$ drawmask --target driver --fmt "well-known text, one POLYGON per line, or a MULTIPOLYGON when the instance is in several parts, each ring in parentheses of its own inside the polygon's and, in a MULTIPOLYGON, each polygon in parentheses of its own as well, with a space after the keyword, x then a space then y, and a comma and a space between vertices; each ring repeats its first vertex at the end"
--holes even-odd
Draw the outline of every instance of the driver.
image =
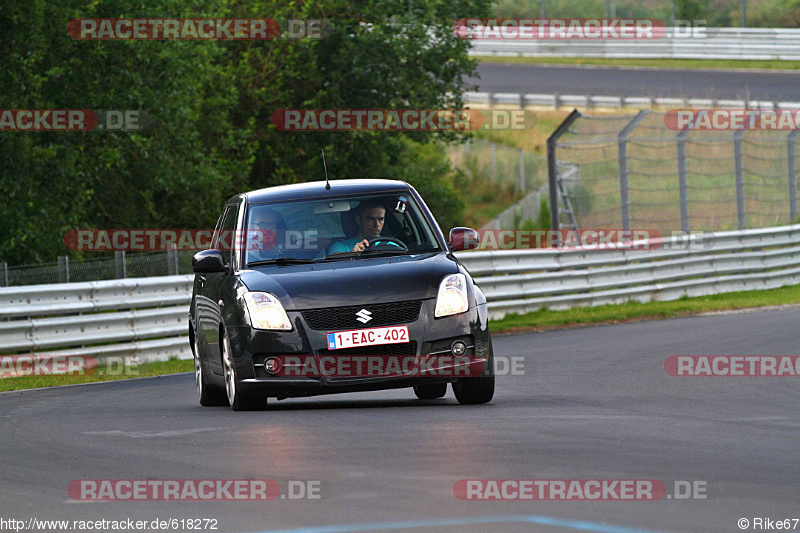
POLYGON ((330 253, 355 252, 361 252, 369 246, 369 240, 378 238, 384 226, 386 209, 379 201, 373 200, 368 200, 359 204, 355 217, 355 220, 358 227, 358 233, 356 237, 336 242, 331 245, 330 253))

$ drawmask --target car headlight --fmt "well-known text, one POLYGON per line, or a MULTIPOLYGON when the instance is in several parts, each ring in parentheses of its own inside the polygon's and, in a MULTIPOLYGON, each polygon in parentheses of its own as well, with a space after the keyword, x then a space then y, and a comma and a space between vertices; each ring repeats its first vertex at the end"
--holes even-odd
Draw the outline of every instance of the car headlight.
POLYGON ((462 274, 453 274, 445 277, 440 284, 435 311, 436 318, 462 313, 467 311, 469 307, 466 285, 466 277, 462 274))
POLYGON ((251 325, 254 329, 267 330, 279 330, 288 331, 293 329, 286 313, 278 298, 274 294, 263 292, 245 292, 244 297, 250 318, 251 325))

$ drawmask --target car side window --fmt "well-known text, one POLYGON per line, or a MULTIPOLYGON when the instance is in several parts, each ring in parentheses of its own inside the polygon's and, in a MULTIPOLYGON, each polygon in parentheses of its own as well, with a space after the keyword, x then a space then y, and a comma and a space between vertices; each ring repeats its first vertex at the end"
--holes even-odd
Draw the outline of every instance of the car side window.
POLYGON ((214 229, 211 242, 211 249, 218 249, 219 234, 221 229, 222 223, 225 213, 227 210, 226 208, 219 217, 214 229))
POLYGON ((232 255, 233 247, 235 243, 235 231, 237 219, 238 209, 236 205, 229 205, 222 217, 222 224, 215 233, 213 242, 213 246, 222 252, 223 259, 226 265, 230 264, 232 255))

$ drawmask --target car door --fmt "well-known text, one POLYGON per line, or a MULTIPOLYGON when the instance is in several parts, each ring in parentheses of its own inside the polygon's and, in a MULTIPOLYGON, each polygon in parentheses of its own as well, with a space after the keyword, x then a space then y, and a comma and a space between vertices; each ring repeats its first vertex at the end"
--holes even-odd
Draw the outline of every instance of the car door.
POLYGON ((205 278, 202 283, 203 304, 201 308, 198 298, 198 311, 202 310, 201 321, 207 357, 208 367, 214 374, 223 375, 223 369, 221 361, 220 338, 220 326, 223 322, 222 304, 223 300, 223 290, 231 276, 231 272, 238 269, 235 260, 239 255, 235 252, 237 222, 240 214, 240 202, 236 201, 227 205, 221 219, 221 224, 216 228, 212 242, 212 248, 221 250, 226 268, 224 272, 204 273, 205 278))

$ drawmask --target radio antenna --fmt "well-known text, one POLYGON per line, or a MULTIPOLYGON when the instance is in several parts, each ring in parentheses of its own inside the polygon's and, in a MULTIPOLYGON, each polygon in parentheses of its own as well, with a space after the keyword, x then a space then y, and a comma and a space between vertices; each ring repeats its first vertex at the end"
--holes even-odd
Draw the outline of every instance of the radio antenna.
POLYGON ((322 152, 322 156, 325 174, 326 182, 326 190, 330 190, 331 188, 328 178, 327 168, 326 165, 324 153, 324 148, 320 151, 322 152))

